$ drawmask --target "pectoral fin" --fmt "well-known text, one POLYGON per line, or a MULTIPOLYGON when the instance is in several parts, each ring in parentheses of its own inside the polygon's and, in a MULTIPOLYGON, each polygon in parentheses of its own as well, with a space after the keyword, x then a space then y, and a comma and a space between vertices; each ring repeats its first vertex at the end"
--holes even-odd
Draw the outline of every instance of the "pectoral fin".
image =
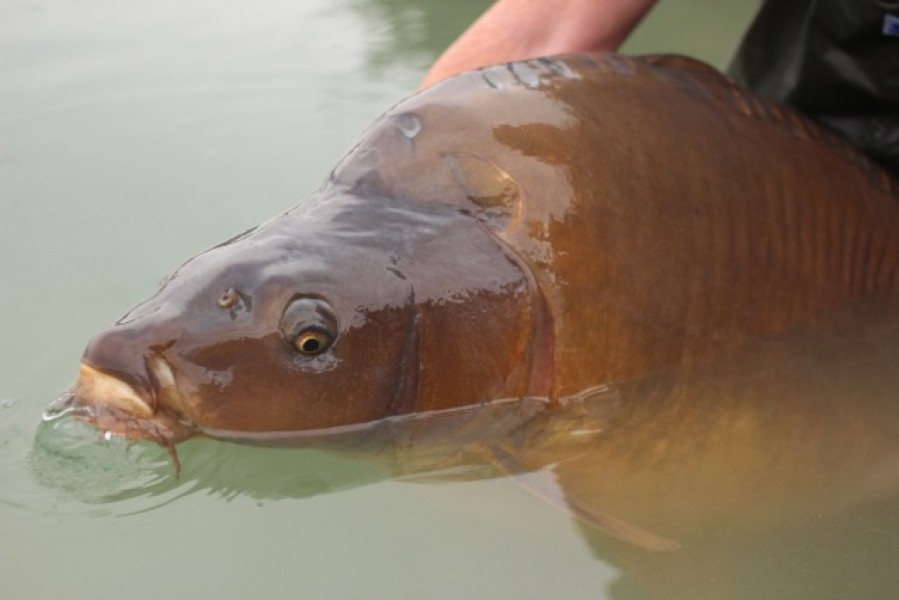
POLYGON ((665 538, 620 520, 606 513, 600 508, 568 494, 559 484, 551 465, 539 471, 528 471, 509 453, 498 446, 491 446, 490 451, 493 460, 509 477, 529 492, 587 524, 618 539, 648 550, 662 552, 681 549, 681 544, 676 541, 665 538))

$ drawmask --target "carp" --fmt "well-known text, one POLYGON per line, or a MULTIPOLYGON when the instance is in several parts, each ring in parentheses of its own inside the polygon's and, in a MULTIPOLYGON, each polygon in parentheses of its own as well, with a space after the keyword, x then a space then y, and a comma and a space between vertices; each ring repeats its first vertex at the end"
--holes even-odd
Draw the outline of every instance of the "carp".
MULTIPOLYGON (((89 342, 73 394, 55 409, 69 410, 111 432, 171 445, 197 432, 224 439, 255 442, 359 435, 371 423, 394 423, 427 415, 468 414, 467 432, 503 407, 528 406, 488 434, 499 437, 586 394, 678 371, 692 373, 755 343, 862 302, 881 302, 891 311, 899 297, 899 195, 895 181, 842 141, 797 113, 741 90, 709 66, 682 57, 599 55, 552 56, 463 73, 404 100, 379 118, 315 193, 292 210, 190 259, 153 295, 89 342)), ((651 547, 671 547, 665 540, 597 517, 604 529, 651 547)), ((541 462, 514 456, 524 450, 497 444, 495 458, 511 471, 541 462)), ((691 412, 686 399, 677 411, 664 410, 670 419, 691 412)))

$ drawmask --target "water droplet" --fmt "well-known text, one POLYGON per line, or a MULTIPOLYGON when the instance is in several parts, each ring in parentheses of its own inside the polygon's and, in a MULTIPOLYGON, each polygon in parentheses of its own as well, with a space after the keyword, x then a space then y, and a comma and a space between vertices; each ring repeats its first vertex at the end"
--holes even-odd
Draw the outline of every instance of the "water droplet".
POLYGON ((422 127, 420 119, 413 113, 403 113, 396 116, 396 123, 401 133, 408 139, 414 139, 420 132, 422 127))

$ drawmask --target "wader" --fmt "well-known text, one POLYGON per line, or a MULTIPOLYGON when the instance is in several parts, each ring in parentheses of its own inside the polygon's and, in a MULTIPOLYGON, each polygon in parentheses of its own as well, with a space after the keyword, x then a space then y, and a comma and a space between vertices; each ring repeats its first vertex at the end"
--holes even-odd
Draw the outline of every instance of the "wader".
POLYGON ((767 0, 747 32, 730 67, 730 74, 740 84, 764 96, 790 104, 846 137, 858 147, 899 177, 899 0, 767 0))

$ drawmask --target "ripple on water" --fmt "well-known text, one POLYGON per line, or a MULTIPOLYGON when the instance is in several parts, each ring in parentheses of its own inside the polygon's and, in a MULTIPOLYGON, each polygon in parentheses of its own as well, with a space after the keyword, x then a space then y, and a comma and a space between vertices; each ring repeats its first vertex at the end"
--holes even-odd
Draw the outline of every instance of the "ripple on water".
POLYGON ((229 501, 241 497, 249 497, 261 504, 282 499, 306 498, 353 488, 384 479, 386 474, 379 466, 366 460, 310 449, 254 447, 218 441, 206 438, 192 439, 177 445, 183 468, 178 474, 166 449, 151 442, 130 440, 114 435, 104 435, 95 428, 68 415, 47 419, 38 426, 26 461, 31 477, 44 493, 20 501, 0 497, 0 501, 31 510, 50 511, 58 514, 127 515, 155 510, 185 496, 200 493, 229 501))
POLYGON ((158 496, 177 487, 175 471, 165 449, 147 442, 136 442, 112 435, 102 435, 97 429, 68 416, 42 422, 37 429, 28 461, 33 478, 42 486, 55 492, 61 502, 101 504, 142 496, 158 496))

